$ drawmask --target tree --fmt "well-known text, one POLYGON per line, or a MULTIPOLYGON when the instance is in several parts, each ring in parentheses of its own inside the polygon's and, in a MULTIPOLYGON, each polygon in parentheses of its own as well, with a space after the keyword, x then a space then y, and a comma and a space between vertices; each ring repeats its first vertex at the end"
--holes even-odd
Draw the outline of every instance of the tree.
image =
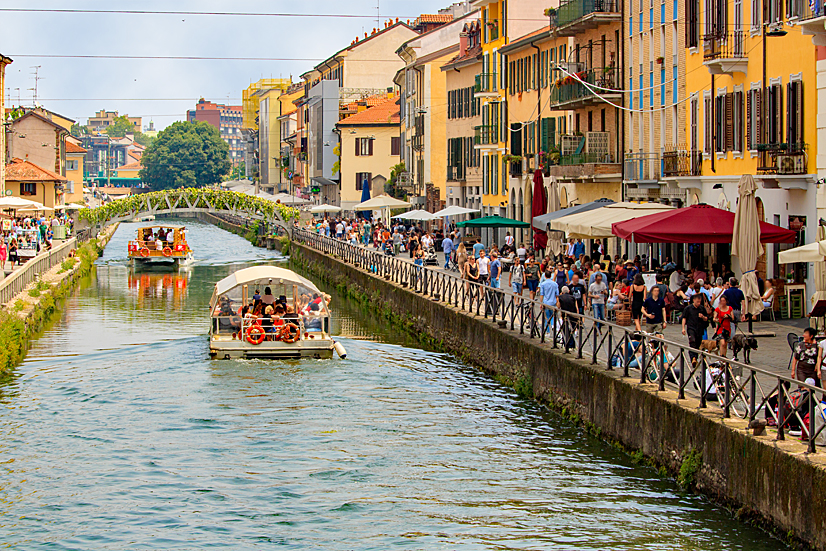
POLYGON ((220 183, 230 172, 229 149, 227 143, 222 140, 218 129, 204 122, 175 122, 160 133, 142 155, 141 162, 143 166, 139 174, 140 178, 154 190, 161 190, 185 187, 203 187, 220 183))
POLYGON ((106 127, 105 131, 110 137, 119 138, 124 137, 127 132, 132 133, 137 133, 134 126, 126 116, 118 116, 114 118, 113 123, 106 127))
POLYGON ((402 162, 392 167, 389 180, 385 184, 385 193, 398 199, 405 200, 407 199, 407 192, 399 185, 396 184, 400 174, 406 171, 405 164, 402 162))
POLYGON ((76 123, 71 126, 70 132, 72 136, 79 138, 89 134, 88 126, 81 125, 76 123))
POLYGON ((134 140, 135 142, 148 148, 153 142, 154 138, 143 133, 135 133, 134 140))
POLYGON ((240 163, 233 167, 230 176, 230 180, 239 180, 245 178, 245 166, 240 163))

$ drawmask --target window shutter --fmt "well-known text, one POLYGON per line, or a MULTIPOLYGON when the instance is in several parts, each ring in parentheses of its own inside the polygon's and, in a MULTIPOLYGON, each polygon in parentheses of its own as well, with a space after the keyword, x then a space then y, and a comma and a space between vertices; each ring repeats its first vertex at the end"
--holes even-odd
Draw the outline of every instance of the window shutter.
POLYGON ((775 110, 776 139, 776 143, 783 143, 782 118, 782 87, 779 85, 775 85, 774 88, 775 92, 774 96, 775 110))
POLYGON ((501 142, 507 142, 507 130, 508 126, 507 121, 508 121, 507 108, 507 103, 502 101, 501 106, 501 142))
POLYGON ((369 139, 368 137, 368 155, 371 156, 373 155, 374 139, 369 139))
POLYGON ((360 156, 360 138, 356 138, 355 141, 355 154, 356 156, 360 156))
POLYGON ((762 127, 763 123, 762 98, 762 89, 757 89, 754 93, 754 104, 752 113, 756 122, 755 127, 754 143, 752 145, 752 149, 757 149, 757 144, 762 143, 763 137, 763 131, 762 127))
POLYGON ((734 148, 734 135, 733 102, 734 98, 732 93, 727 93, 725 96, 725 151, 732 151, 734 148))
POLYGON ((796 95, 796 106, 797 128, 797 135, 795 141, 802 144, 804 140, 804 135, 803 131, 805 118, 804 117, 803 90, 803 83, 802 80, 795 83, 796 95))
POLYGON ((753 149, 753 142, 752 129, 755 127, 752 123, 752 102, 754 91, 749 91, 746 98, 746 121, 747 126, 746 139, 746 147, 749 151, 753 149))

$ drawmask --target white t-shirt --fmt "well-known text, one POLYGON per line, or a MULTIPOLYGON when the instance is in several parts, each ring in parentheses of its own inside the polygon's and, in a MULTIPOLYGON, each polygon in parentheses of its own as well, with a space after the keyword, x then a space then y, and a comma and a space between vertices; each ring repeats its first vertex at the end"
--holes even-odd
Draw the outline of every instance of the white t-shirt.
POLYGON ((521 247, 516 250, 516 252, 517 256, 522 260, 524 260, 526 256, 527 252, 525 248, 521 247))
POLYGON ((429 248, 433 246, 433 239, 428 235, 424 235, 422 238, 422 244, 424 248, 429 248))
POLYGON ((477 263, 479 267, 479 271, 480 275, 489 275, 489 265, 490 261, 489 257, 485 256, 486 257, 481 257, 477 259, 477 263))
POLYGON ((514 243, 514 237, 509 235, 508 234, 505 238, 505 242, 508 246, 512 247, 514 243))

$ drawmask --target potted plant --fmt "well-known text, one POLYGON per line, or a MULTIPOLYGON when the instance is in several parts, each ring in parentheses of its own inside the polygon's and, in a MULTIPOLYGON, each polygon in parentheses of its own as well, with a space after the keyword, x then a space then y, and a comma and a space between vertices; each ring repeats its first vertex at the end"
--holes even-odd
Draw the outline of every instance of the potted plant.
POLYGON ((509 154, 503 156, 503 161, 507 162, 508 163, 514 163, 521 162, 523 157, 519 155, 515 155, 509 154))
POLYGON ((787 283, 791 284, 794 283, 794 273, 792 272, 790 272, 786 274, 786 279, 787 283))

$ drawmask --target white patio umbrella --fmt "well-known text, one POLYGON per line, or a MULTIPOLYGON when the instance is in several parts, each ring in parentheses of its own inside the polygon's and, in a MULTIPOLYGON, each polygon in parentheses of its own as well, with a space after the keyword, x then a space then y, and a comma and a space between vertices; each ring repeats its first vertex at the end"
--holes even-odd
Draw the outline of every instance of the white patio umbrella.
POLYGON ((457 206, 449 206, 433 214, 437 217, 447 217, 466 214, 478 213, 481 212, 477 209, 473 209, 457 206))
POLYGON ((296 196, 284 193, 278 193, 267 199, 274 201, 279 201, 285 205, 301 205, 308 204, 310 201, 304 199, 296 196))
POLYGON ((318 213, 339 212, 342 210, 341 207, 325 204, 321 204, 323 205, 318 205, 311 208, 310 211, 312 213, 318 213))
MULTIPOLYGON (((790 249, 779 253, 778 258, 779 262, 783 264, 795 263, 822 262, 826 261, 826 240, 822 240, 817 242, 808 244, 790 249)), ((818 228, 818 236, 822 232, 818 228)))
POLYGON ((353 211, 374 211, 378 210, 382 211, 387 210, 385 219, 389 222, 389 210, 396 208, 404 208, 412 206, 408 202, 397 199, 385 194, 381 194, 366 201, 358 204, 353 207, 353 211))
POLYGON ((55 209, 46 206, 38 202, 33 202, 30 206, 18 209, 22 212, 51 212, 55 209))
POLYGON ((570 237, 585 239, 595 239, 612 237, 612 223, 621 222, 639 217, 674 209, 674 207, 658 203, 641 203, 619 202, 609 204, 603 207, 584 212, 579 212, 553 220, 548 224, 551 230, 563 231, 570 237))
POLYGON ((21 197, 9 196, 4 197, 0 197, 0 209, 6 210, 9 209, 18 209, 29 208, 40 204, 37 202, 20 198, 21 197))
MULTIPOLYGON (((820 300, 826 300, 826 264, 822 260, 814 263, 814 277, 816 290, 811 300, 813 306, 820 300)), ((817 236, 819 240, 818 244, 822 243, 826 243, 826 227, 818 225, 817 236)))
POLYGON ((731 254, 738 257, 743 274, 740 282, 741 290, 745 296, 746 304, 741 308, 742 315, 751 314, 752 318, 762 312, 763 306, 757 280, 756 265, 757 260, 763 252, 763 248, 760 242, 760 227, 757 209, 756 194, 757 187, 752 176, 748 174, 743 174, 738 185, 739 197, 738 207, 735 215, 731 254))
POLYGON ((406 220, 423 221, 428 221, 440 218, 434 214, 424 210, 413 210, 394 217, 406 220))
POLYGON ((85 205, 83 205, 75 203, 71 203, 64 205, 63 208, 68 211, 75 210, 79 210, 87 208, 85 205))

